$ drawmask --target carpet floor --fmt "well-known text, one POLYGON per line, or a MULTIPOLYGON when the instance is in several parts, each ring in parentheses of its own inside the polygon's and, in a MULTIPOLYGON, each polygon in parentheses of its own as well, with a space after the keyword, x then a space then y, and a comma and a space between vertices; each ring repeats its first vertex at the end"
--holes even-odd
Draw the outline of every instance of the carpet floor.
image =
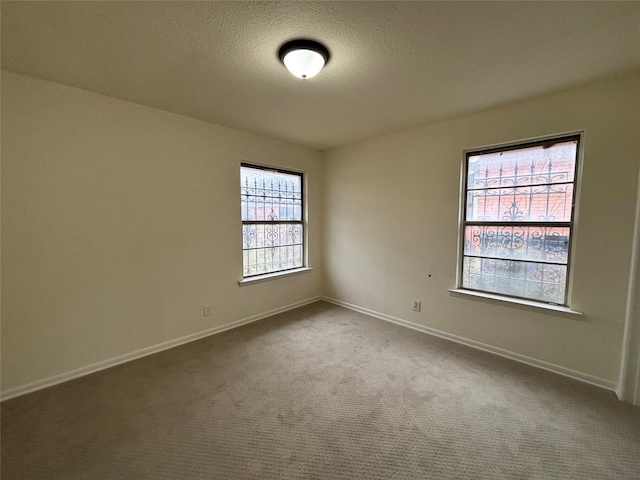
POLYGON ((610 392, 389 323, 324 302, 318 302, 267 319, 12 400, 1 404, 1 479, 7 479, 567 479, 640 479, 640 409, 618 401, 610 392))

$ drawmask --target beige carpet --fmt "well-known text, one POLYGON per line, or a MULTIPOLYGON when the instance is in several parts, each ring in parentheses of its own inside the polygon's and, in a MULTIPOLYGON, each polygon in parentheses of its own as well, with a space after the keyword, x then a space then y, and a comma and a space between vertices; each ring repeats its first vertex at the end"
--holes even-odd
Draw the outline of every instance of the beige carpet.
POLYGON ((640 479, 640 409, 620 402, 611 393, 325 303, 321 302, 36 393, 2 403, 2 479, 347 479, 640 479))

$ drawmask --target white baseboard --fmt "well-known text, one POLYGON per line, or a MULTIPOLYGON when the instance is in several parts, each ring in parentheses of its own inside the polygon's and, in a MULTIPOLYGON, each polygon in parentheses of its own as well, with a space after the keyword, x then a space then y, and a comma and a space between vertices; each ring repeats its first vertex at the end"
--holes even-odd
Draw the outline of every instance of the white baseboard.
POLYGON ((141 349, 136 351, 70 371, 3 391, 0 395, 0 402, 39 390, 128 362, 213 335, 281 313, 321 300, 321 296, 317 296, 229 323, 159 344, 141 349))
POLYGON ((616 391, 617 386, 615 382, 520 354, 462 337, 375 311, 333 298, 317 296, 229 323, 136 351, 74 370, 40 380, 4 391, 0 395, 1 401, 10 399, 55 385, 150 355, 213 335, 315 302, 319 300, 323 300, 383 320, 500 356, 555 373, 609 390, 616 391))
POLYGON ((551 363, 514 352, 496 347, 429 327, 375 311, 339 300, 327 297, 322 297, 322 300, 383 320, 416 330, 493 354, 558 374, 599 387, 616 392, 617 383, 609 380, 574 370, 551 363))

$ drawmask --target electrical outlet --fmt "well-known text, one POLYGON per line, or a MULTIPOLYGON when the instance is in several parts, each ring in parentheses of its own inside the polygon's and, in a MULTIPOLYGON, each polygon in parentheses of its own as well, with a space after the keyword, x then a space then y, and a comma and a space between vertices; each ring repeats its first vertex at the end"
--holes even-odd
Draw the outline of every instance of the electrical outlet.
POLYGON ((413 300, 412 303, 412 310, 418 312, 422 311, 421 310, 421 301, 417 300, 413 300))
POLYGON ((211 313, 211 305, 204 305, 203 308, 203 316, 209 316, 211 313))

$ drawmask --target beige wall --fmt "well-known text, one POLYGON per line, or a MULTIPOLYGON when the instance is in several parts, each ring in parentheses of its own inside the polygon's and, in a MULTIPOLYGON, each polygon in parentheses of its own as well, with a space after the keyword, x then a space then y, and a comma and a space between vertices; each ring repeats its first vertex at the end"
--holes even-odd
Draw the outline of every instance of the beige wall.
POLYGON ((631 257, 634 214, 640 156, 640 75, 635 74, 379 138, 326 152, 323 157, 324 201, 323 237, 325 295, 342 301, 586 374, 615 384, 618 378, 631 257), (578 224, 575 231, 573 308, 585 313, 582 317, 562 316, 450 295, 446 289, 455 288, 456 276, 460 172, 462 153, 465 149, 584 129, 584 159, 578 224), (422 313, 411 312, 411 299, 422 299, 422 313))
POLYGON ((616 383, 618 379, 630 263, 637 177, 640 166, 640 75, 624 77, 379 138, 320 154, 308 149, 65 86, 2 71, 2 388, 4 392, 323 294, 330 297, 616 383), (450 296, 446 289, 455 287, 460 168, 463 149, 576 130, 584 130, 585 159, 574 262, 573 307, 586 315, 569 317, 450 296), (277 165, 308 172, 310 273, 242 287, 236 281, 242 276, 238 185, 240 161, 277 165), (410 311, 413 298, 423 300, 421 313, 410 311), (211 317, 202 317, 203 304, 214 306, 211 317))
POLYGON ((315 151, 34 78, 2 72, 2 391, 8 390, 145 348, 317 296, 321 294, 320 255, 320 153, 315 151), (239 182, 239 166, 242 161, 276 165, 308 173, 310 273, 241 287, 236 283, 242 276, 239 182), (213 304, 212 316, 202 317, 203 304, 213 304))

